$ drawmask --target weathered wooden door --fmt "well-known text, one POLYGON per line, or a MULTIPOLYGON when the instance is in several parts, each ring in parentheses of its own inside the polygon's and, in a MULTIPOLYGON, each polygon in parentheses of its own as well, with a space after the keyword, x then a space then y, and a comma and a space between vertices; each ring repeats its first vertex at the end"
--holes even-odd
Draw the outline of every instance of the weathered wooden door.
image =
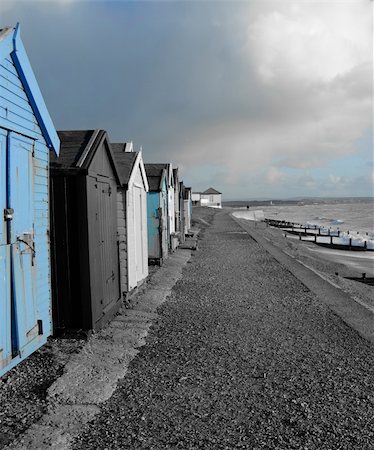
POLYGON ((11 284, 10 271, 10 246, 8 242, 7 220, 5 215, 7 208, 7 132, 0 128, 0 205, 2 217, 2 224, 0 228, 0 322, 0 370, 10 362, 12 356, 11 341, 11 305, 10 288, 11 284))
MULTIPOLYGON (((1 158, 6 160, 4 170, 4 162, 1 163, 1 201, 3 209, 3 225, 0 239, 1 269, 5 271, 1 283, 6 295, 2 300, 1 313, 8 318, 11 314, 11 352, 13 356, 20 355, 28 344, 42 332, 42 324, 37 321, 36 288, 36 278, 34 232, 34 141, 13 132, 6 133, 1 131, 1 158)), ((2 343, 4 357, 9 358, 9 345, 2 343)), ((5 324, 6 336, 9 337, 8 325, 5 324)))
POLYGON ((93 319, 95 323, 99 322, 107 312, 120 297, 119 278, 119 267, 117 241, 117 224, 116 185, 110 180, 103 177, 98 177, 94 179, 90 177, 92 182, 88 184, 94 188, 89 190, 88 195, 92 197, 90 201, 93 207, 92 214, 89 218, 90 236, 90 269, 91 275, 93 319))
POLYGON ((148 242, 148 257, 152 259, 152 258, 157 259, 162 257, 161 250, 161 218, 159 205, 160 203, 160 192, 149 192, 147 195, 147 220, 148 242))
POLYGON ((100 227, 101 255, 102 266, 103 270, 102 273, 104 300, 104 308, 112 303, 117 301, 119 297, 118 262, 117 235, 117 221, 116 186, 109 182, 99 182, 100 200, 99 204, 100 212, 99 217, 100 227))
POLYGON ((34 141, 11 132, 8 140, 9 146, 9 182, 10 190, 9 194, 10 206, 14 211, 13 217, 10 223, 11 266, 13 298, 12 305, 14 309, 13 326, 13 345, 20 353, 24 347, 41 332, 41 324, 37 324, 36 285, 34 230, 34 141))
POLYGON ((164 258, 166 258, 168 254, 169 240, 169 222, 167 204, 167 194, 166 192, 162 192, 162 199, 161 197, 162 208, 160 209, 161 221, 160 220, 161 234, 162 256, 164 258))

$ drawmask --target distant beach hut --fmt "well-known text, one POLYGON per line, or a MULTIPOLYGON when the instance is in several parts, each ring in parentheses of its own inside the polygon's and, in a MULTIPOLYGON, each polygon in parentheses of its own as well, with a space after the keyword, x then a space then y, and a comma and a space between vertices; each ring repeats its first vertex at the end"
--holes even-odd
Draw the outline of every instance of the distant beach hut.
POLYGON ((20 37, 20 29, 18 25, 14 28, 5 28, 0 30, 0 195, 0 206, 3 224, 0 228, 0 377, 44 344, 52 330, 50 282, 49 227, 49 175, 48 168, 50 152, 58 154, 60 142, 46 107, 20 37))
POLYGON ((149 190, 147 197, 148 236, 148 257, 150 263, 157 263, 161 265, 163 261, 168 255, 169 240, 168 225, 168 212, 167 208, 168 196, 168 176, 167 171, 164 165, 156 164, 145 164, 145 168, 148 180, 149 190))
POLYGON ((201 206, 205 206, 217 208, 222 208, 222 193, 213 188, 209 188, 200 194, 200 200, 201 206))
POLYGON ((183 243, 185 242, 185 222, 184 205, 185 187, 182 181, 180 182, 179 183, 179 204, 180 224, 180 242, 183 243))
POLYGON ((185 230, 185 235, 186 235, 190 232, 192 221, 191 223, 192 215, 192 204, 191 191, 191 187, 185 187, 184 192, 184 218, 185 224, 184 222, 185 230))
POLYGON ((192 192, 191 195, 191 199, 193 206, 201 206, 201 193, 199 192, 192 192))
POLYGON ((174 209, 175 227, 175 232, 178 233, 180 232, 180 219, 179 198, 179 187, 180 189, 179 182, 179 173, 178 168, 174 168, 173 170, 174 188, 174 209))
POLYGON ((161 168, 161 167, 165 169, 166 173, 167 181, 167 209, 168 225, 167 223, 168 229, 168 245, 170 250, 173 250, 175 227, 175 216, 174 193, 174 178, 172 164, 170 163, 164 163, 162 164, 154 164, 156 165, 161 168))
POLYGON ((174 192, 175 188, 174 179, 173 169, 171 163, 167 163, 165 166, 167 173, 167 177, 168 199, 167 205, 168 213, 168 221, 169 243, 169 248, 174 251, 173 246, 174 241, 173 239, 175 231, 175 213, 174 192))
POLYGON ((119 143, 111 145, 116 162, 120 179, 120 184, 117 195, 118 219, 119 254, 120 262, 120 271, 121 289, 123 296, 138 286, 145 280, 148 275, 148 247, 147 224, 147 201, 148 183, 141 152, 134 152, 132 143, 119 143))
POLYGON ((171 249, 174 251, 178 246, 181 240, 180 208, 180 204, 179 191, 180 188, 179 183, 179 173, 178 168, 173 168, 173 176, 174 190, 173 194, 174 204, 174 233, 171 234, 171 249))
POLYGON ((118 171, 111 149, 107 134, 104 130, 84 130, 80 131, 60 131, 61 149, 59 158, 51 158, 50 168, 51 178, 51 244, 53 261, 52 280, 55 331, 59 332, 68 329, 98 330, 110 320, 120 306, 121 302, 119 271, 119 252, 117 238, 117 186, 120 182, 118 171))

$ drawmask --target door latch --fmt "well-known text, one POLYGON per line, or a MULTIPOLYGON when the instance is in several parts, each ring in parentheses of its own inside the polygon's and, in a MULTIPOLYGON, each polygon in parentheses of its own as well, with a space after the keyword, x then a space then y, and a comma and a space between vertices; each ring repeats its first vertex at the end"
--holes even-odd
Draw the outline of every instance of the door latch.
POLYGON ((5 208, 4 211, 4 219, 5 221, 10 220, 14 219, 13 218, 14 210, 13 208, 5 208))

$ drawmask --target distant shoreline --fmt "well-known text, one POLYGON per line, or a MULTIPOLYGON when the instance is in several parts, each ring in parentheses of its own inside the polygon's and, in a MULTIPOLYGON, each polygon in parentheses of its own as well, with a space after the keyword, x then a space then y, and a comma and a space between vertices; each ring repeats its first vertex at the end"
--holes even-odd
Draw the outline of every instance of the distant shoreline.
POLYGON ((249 206, 249 207, 268 206, 298 206, 296 205, 303 206, 317 204, 321 205, 328 204, 341 204, 364 203, 374 203, 374 197, 343 197, 341 198, 306 198, 283 200, 276 199, 258 200, 247 200, 227 201, 223 201, 222 204, 223 207, 232 208, 239 208, 249 206))

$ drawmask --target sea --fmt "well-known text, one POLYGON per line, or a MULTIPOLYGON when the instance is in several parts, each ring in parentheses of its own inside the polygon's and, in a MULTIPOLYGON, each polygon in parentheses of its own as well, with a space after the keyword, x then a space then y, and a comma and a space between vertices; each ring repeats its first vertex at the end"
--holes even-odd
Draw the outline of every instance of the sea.
MULTIPOLYGON (((374 250, 374 201, 360 202, 338 203, 334 201, 330 203, 309 204, 277 205, 270 204, 246 208, 235 208, 234 216, 249 220, 261 221, 265 218, 288 221, 305 225, 316 225, 322 228, 340 231, 340 238, 334 238, 335 243, 348 244, 351 239, 352 245, 362 246, 365 241, 367 249, 374 250)), ((343 264, 359 273, 364 272, 369 276, 374 277, 374 252, 356 252, 341 250, 335 250, 316 246, 316 248, 309 247, 309 251, 313 250, 314 255, 343 264)))
MULTIPOLYGON (((333 203, 313 204, 285 205, 271 205, 269 201, 269 205, 257 207, 250 207, 249 210, 252 214, 257 211, 256 216, 261 217, 261 210, 265 218, 288 221, 298 223, 305 225, 317 225, 321 227, 334 229, 353 234, 367 235, 370 239, 374 239, 374 202, 341 203, 331 202, 333 203)), ((243 211, 247 208, 239 208, 243 211)))

